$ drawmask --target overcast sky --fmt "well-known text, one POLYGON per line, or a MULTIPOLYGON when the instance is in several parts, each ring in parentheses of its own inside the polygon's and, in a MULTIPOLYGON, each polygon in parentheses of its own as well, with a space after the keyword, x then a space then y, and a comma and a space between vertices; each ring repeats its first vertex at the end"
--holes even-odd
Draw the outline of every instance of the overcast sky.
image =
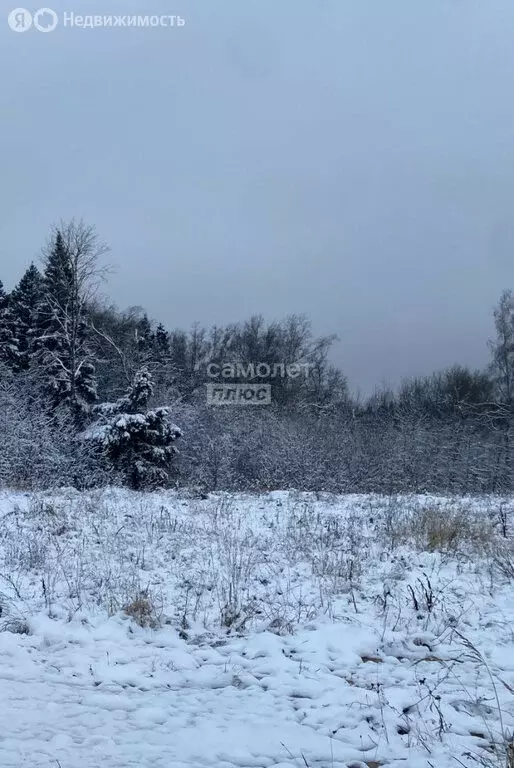
POLYGON ((510 0, 148 0, 48 1, 62 20, 52 33, 10 31, 6 17, 14 5, 3 5, 0 29, 0 277, 10 289, 45 241, 50 225, 61 218, 84 217, 110 246, 115 270, 107 290, 120 308, 140 304, 169 327, 231 322, 260 312, 269 320, 304 311, 318 332, 339 334, 333 357, 347 373, 352 387, 365 391, 457 362, 479 367, 487 361, 486 341, 493 333, 491 311, 503 288, 514 287, 514 2, 510 0), (187 20, 182 28, 69 29, 62 26, 64 10, 82 14, 178 14, 187 20))

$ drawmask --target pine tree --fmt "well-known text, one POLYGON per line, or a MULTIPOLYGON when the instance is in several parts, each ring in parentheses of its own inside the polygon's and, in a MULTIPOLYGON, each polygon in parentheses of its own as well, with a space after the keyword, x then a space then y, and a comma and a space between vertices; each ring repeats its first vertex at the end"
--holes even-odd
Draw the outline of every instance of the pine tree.
POLYGON ((17 346, 16 370, 27 370, 35 353, 35 344, 39 331, 39 324, 41 320, 41 316, 43 297, 43 278, 36 266, 32 263, 22 277, 20 281, 10 295, 10 306, 17 346))
POLYGON ((156 352, 156 356, 159 362, 164 362, 170 357, 170 335, 163 325, 160 322, 154 335, 154 347, 156 352))
POLYGON ((56 230, 53 244, 48 253, 45 267, 44 280, 46 296, 51 312, 56 310, 63 311, 73 302, 75 289, 71 254, 69 248, 65 243, 63 234, 61 230, 56 230))
POLYGON ((98 408, 99 413, 108 419, 107 424, 92 430, 92 437, 101 437, 106 455, 113 468, 122 473, 126 483, 135 489, 149 488, 166 485, 169 481, 169 473, 172 459, 177 450, 173 444, 181 435, 181 431, 170 421, 170 408, 162 407, 151 410, 146 410, 153 391, 152 377, 145 367, 136 373, 134 380, 126 395, 114 404, 107 404, 98 408))
POLYGON ((147 314, 145 313, 142 318, 138 321, 135 331, 136 357, 138 368, 148 364, 152 359, 153 335, 152 326, 147 314))
POLYGON ((0 362, 12 369, 16 366, 16 362, 18 358, 18 350, 10 304, 10 298, 5 291, 2 283, 0 280, 0 362))
POLYGON ((147 406, 154 392, 152 378, 147 368, 142 368, 135 374, 133 382, 129 387, 125 396, 117 401, 118 410, 123 411, 129 414, 134 414, 143 411, 147 406))

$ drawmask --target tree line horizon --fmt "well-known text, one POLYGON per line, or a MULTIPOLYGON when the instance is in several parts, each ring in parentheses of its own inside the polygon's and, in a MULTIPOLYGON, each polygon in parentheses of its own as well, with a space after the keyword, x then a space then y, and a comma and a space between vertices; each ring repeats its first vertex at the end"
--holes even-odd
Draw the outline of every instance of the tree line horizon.
POLYGON ((54 226, 42 253, 41 270, 32 262, 10 293, 0 284, 0 485, 14 487, 69 485, 80 487, 122 483, 137 489, 185 486, 206 492, 214 490, 264 491, 280 488, 334 492, 398 492, 505 493, 513 490, 514 358, 514 300, 511 290, 504 291, 492 313, 497 337, 489 343, 490 363, 481 370, 457 364, 427 375, 405 378, 396 387, 377 386, 370 396, 350 392, 346 374, 329 360, 336 335, 314 336, 310 321, 302 314, 267 323, 261 314, 240 322, 205 328, 196 323, 188 332, 153 321, 141 306, 121 311, 98 293, 109 269, 101 263, 108 251, 91 225, 73 220, 54 226), (272 405, 217 407, 206 403, 207 366, 216 371, 230 365, 236 375, 217 379, 235 383, 256 380, 239 367, 251 363, 277 370, 282 366, 304 366, 309 375, 278 376, 272 380, 272 405))

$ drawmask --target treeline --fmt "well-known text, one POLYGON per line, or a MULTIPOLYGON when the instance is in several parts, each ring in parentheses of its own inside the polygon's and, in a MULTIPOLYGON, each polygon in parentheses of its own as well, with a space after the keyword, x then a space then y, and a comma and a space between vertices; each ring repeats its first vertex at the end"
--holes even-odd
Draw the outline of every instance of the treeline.
POLYGON ((285 488, 341 492, 380 492, 429 491, 463 493, 513 491, 514 357, 514 298, 506 291, 494 312, 496 334, 487 371, 473 371, 457 365, 448 370, 406 382, 396 391, 381 390, 365 401, 352 397, 344 373, 329 363, 329 352, 335 337, 316 338, 306 317, 294 316, 268 324, 261 316, 233 325, 208 329, 195 326, 188 332, 155 324, 140 307, 122 311, 98 299, 98 287, 106 274, 102 264, 107 250, 91 226, 73 221, 53 228, 39 267, 32 264, 9 294, 0 286, 0 485, 25 488, 70 485, 85 487, 120 482, 138 488, 182 485, 205 491, 219 489, 262 490, 285 488), (281 373, 265 382, 273 387, 271 406, 207 405, 206 384, 261 383, 263 370, 281 373))

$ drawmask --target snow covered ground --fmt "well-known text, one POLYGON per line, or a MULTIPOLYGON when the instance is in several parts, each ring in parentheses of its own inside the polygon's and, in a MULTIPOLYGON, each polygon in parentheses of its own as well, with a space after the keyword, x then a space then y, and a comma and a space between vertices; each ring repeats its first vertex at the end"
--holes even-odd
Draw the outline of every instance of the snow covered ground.
POLYGON ((100 492, 27 495, 10 493, 0 495, 0 765, 4 768, 187 768, 204 766, 251 768, 407 767, 507 766, 508 742, 514 728, 514 567, 510 578, 514 499, 445 499, 428 497, 322 496, 284 492, 259 496, 213 495, 203 500, 174 493, 137 494, 114 489, 100 492))

